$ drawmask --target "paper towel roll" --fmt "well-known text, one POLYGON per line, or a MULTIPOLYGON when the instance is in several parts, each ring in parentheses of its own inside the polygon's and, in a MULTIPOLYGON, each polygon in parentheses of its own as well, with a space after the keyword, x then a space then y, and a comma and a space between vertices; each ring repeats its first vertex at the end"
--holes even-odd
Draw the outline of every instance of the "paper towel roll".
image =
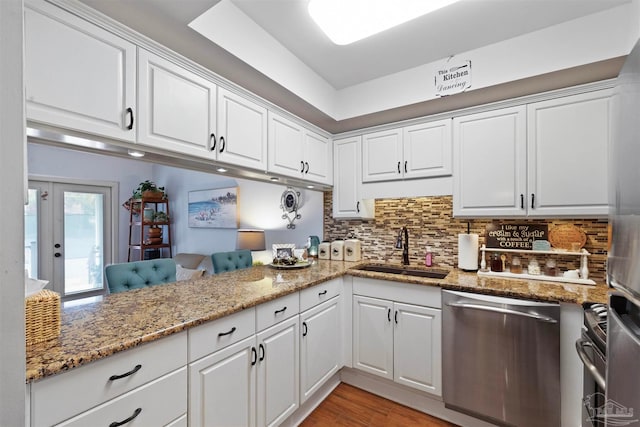
POLYGON ((478 270, 478 260, 479 238, 478 234, 458 234, 458 268, 467 271, 473 271, 478 270))

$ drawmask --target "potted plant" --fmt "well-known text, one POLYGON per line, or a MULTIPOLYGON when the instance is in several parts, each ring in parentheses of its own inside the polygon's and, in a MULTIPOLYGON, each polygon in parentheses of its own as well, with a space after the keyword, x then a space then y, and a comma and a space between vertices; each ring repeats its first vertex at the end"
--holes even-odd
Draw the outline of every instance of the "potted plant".
POLYGON ((157 200, 161 200, 165 198, 164 187, 158 187, 154 182, 149 180, 144 180, 146 181, 141 182, 136 190, 134 190, 132 198, 137 199, 145 198, 146 199, 157 200))
POLYGON ((157 212, 155 212, 153 216, 153 222, 159 223, 162 222, 167 222, 169 221, 169 217, 168 216, 165 212, 159 211, 157 212))

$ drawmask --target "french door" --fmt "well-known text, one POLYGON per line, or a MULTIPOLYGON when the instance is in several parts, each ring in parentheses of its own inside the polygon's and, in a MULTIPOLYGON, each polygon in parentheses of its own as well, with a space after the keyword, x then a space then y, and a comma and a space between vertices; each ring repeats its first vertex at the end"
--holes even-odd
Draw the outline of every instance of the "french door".
POLYGON ((90 185, 77 183, 29 180, 29 203, 25 208, 25 267, 30 277, 50 281, 49 288, 61 294, 63 300, 73 299, 101 294, 105 292, 105 282, 103 278, 104 266, 112 261, 113 236, 112 217, 112 196, 116 184, 90 185))

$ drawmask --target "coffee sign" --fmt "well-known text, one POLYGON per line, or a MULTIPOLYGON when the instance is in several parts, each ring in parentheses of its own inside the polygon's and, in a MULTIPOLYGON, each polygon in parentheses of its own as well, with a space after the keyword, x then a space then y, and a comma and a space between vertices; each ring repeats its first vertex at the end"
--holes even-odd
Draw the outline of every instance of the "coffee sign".
POLYGON ((548 232, 548 226, 536 224, 501 224, 493 223, 486 226, 486 232, 485 239, 487 248, 511 249, 524 250, 532 250, 533 241, 538 240, 547 240, 548 232))

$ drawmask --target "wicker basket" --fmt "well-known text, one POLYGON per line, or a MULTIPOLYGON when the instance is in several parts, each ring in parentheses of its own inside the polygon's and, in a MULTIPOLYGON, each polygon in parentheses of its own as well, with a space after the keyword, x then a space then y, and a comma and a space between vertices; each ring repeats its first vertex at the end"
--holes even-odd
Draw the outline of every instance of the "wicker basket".
POLYGON ((61 325, 60 308, 60 296, 58 293, 45 289, 37 293, 25 298, 25 313, 26 325, 25 329, 26 345, 31 345, 50 340, 59 337, 61 325))

